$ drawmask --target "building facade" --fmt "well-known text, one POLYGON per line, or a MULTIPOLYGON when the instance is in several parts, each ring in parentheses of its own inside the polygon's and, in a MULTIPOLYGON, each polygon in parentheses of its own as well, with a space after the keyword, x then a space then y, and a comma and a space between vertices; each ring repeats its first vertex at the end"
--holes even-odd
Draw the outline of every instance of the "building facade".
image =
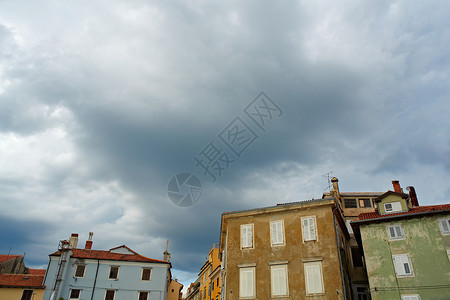
POLYGON ((338 205, 334 199, 326 198, 249 210, 223 213, 221 226, 220 249, 223 263, 222 276, 222 299, 230 300, 239 299, 267 299, 278 298, 301 299, 351 299, 347 266, 341 258, 349 237, 345 222, 340 213, 338 205))
POLYGON ((376 212, 361 214, 358 219, 353 221, 352 225, 356 238, 363 249, 372 299, 399 299, 403 300, 450 299, 450 204, 426 206, 419 206, 414 189, 410 187, 409 195, 403 193, 399 186, 394 183, 394 192, 388 191, 376 199, 376 212))
POLYGON ((5 300, 39 300, 43 299, 44 289, 43 280, 45 275, 21 274, 0 274, 0 299, 5 300))
POLYGON ((169 261, 159 260, 148 258, 137 253, 124 245, 106 251, 100 250, 92 250, 92 233, 84 249, 77 248, 78 234, 72 234, 70 241, 61 241, 59 250, 51 255, 44 283, 46 287, 43 299, 48 300, 61 299, 84 299, 103 300, 126 299, 151 300, 167 300, 168 283, 171 278, 170 271, 171 265, 169 261))

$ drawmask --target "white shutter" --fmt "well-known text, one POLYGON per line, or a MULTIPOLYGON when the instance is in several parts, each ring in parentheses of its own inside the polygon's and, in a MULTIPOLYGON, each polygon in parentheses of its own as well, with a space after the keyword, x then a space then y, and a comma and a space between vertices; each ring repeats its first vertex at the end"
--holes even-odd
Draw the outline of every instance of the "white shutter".
POLYGON ((242 248, 252 248, 253 246, 253 224, 247 224, 245 225, 241 225, 241 242, 242 248))
POLYGON ((272 295, 275 296, 281 296, 286 295, 288 294, 287 289, 287 265, 278 265, 276 266, 272 266, 271 269, 271 279, 272 295))
POLYGON ((316 233, 315 218, 313 217, 309 217, 307 218, 303 218, 303 231, 304 241, 316 240, 316 233))
POLYGON ((402 300, 420 300, 420 296, 418 295, 403 295, 402 298, 402 300))
POLYGON ((393 255, 393 259, 395 270, 397 275, 400 276, 412 275, 412 267, 410 263, 409 256, 406 254, 402 254, 400 255, 393 255))
POLYGON ((440 222, 441 232, 445 234, 450 233, 450 219, 441 219, 440 222))
POLYGON ((323 293, 323 282, 321 270, 321 262, 312 262, 308 263, 304 263, 305 278, 305 282, 307 294, 310 294, 323 293))
POLYGON ((246 297, 254 297, 254 290, 255 292, 254 285, 254 274, 255 269, 253 267, 251 268, 241 268, 240 271, 240 296, 241 298, 246 297))
POLYGON ((284 244, 284 238, 283 225, 283 221, 274 221, 272 222, 271 223, 271 244, 273 245, 277 245, 284 244))

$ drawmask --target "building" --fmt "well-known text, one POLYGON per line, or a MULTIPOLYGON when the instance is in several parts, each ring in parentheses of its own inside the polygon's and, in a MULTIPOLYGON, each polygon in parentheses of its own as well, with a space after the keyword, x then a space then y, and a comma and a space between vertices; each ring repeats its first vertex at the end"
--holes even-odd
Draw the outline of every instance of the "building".
POLYGON ((220 270, 221 262, 219 255, 219 244, 213 244, 210 248, 210 250, 205 262, 201 268, 198 278, 195 283, 191 284, 190 288, 188 290, 187 299, 202 300, 216 300, 220 299, 221 289, 220 270))
POLYGON ((396 299, 407 300, 430 299, 450 299, 450 204, 425 206, 419 206, 414 188, 409 186, 409 194, 404 194, 398 181, 394 181, 394 191, 389 191, 374 199, 375 211, 360 214, 358 219, 351 222, 356 239, 363 250, 372 299, 396 299))
POLYGON ((172 280, 170 280, 168 287, 168 293, 167 300, 181 300, 182 298, 182 294, 183 284, 179 283, 178 280, 174 279, 172 280))
POLYGON ((28 273, 28 269, 26 267, 24 263, 24 256, 20 255, 0 255, 0 274, 24 274, 28 273))
POLYGON ((373 201, 383 194, 383 192, 341 192, 338 184, 339 180, 335 177, 331 179, 332 187, 330 191, 323 194, 322 198, 332 197, 336 199, 339 207, 339 210, 345 220, 350 237, 345 250, 342 256, 348 266, 348 269, 350 281, 350 288, 355 299, 362 300, 368 299, 370 294, 369 289, 369 284, 365 267, 361 251, 354 236, 350 222, 358 218, 361 213, 375 212, 376 203, 373 201))
POLYGON ((44 274, 37 275, 29 274, 0 274, 0 299, 5 300, 39 300, 43 299, 44 289, 43 281, 44 279, 44 274))
POLYGON ((45 278, 44 285, 46 286, 43 299, 47 300, 60 299, 82 299, 103 300, 126 299, 151 300, 166 300, 168 284, 171 279, 169 253, 165 252, 165 260, 159 260, 146 257, 139 254, 124 245, 107 250, 92 250, 92 232, 90 235, 84 249, 77 248, 78 240, 78 234, 72 234, 69 241, 65 240, 60 242, 58 251, 49 255, 50 260, 45 278))
POLYGON ((341 259, 350 237, 342 215, 339 210, 339 205, 334 198, 325 198, 284 204, 262 208, 223 213, 222 218, 220 238, 220 250, 222 258, 222 299, 230 300, 239 299, 265 299, 278 298, 301 299, 351 299, 348 274, 348 267, 345 260, 341 259))

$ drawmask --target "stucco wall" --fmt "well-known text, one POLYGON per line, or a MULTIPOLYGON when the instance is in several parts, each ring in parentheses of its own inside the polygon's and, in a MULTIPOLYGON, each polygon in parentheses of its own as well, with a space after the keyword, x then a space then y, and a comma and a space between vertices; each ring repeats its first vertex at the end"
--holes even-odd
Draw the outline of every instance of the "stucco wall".
MULTIPOLYGON (((22 288, 0 288, 0 299, 3 300, 20 300, 24 289, 22 288)), ((39 300, 43 299, 44 289, 33 289, 34 293, 32 299, 33 300, 39 300)))
POLYGON ((361 236, 363 244, 368 275, 373 299, 401 299, 401 294, 419 294, 422 299, 450 299, 450 264, 446 250, 450 248, 450 236, 441 234, 438 221, 444 215, 435 215, 433 216, 405 219, 361 226, 361 236), (397 278, 392 259, 394 254, 410 254, 414 277, 397 278), (389 241, 386 226, 401 224, 404 232, 405 239, 389 241))
POLYGON ((267 211, 254 216, 247 216, 240 214, 227 217, 226 286, 226 300, 239 299, 239 264, 256 263, 256 299, 271 299, 271 282, 269 262, 288 261, 288 275, 289 299, 343 299, 343 292, 339 266, 336 238, 333 222, 332 207, 333 200, 326 205, 317 206, 315 202, 304 206, 299 209, 274 212, 267 211), (305 287, 304 269, 303 262, 309 259, 321 260, 325 293, 317 296, 306 296, 305 287), (270 221, 284 220, 285 236, 285 246, 271 247, 270 236, 270 221), (304 242, 302 236, 301 217, 315 216, 317 227, 317 241, 304 242), (240 225, 254 223, 254 249, 240 250, 240 225))

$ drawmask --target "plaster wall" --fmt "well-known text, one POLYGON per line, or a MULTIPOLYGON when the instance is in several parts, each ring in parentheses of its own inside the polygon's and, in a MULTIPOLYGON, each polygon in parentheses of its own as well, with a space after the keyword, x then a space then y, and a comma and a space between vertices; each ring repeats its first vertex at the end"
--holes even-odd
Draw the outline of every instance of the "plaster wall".
MULTIPOLYGON (((17 300, 21 299, 24 288, 0 288, 0 299, 5 300, 17 300)), ((28 290, 33 290, 33 295, 32 300, 39 300, 43 299, 44 289, 39 289, 25 288, 28 290)))

